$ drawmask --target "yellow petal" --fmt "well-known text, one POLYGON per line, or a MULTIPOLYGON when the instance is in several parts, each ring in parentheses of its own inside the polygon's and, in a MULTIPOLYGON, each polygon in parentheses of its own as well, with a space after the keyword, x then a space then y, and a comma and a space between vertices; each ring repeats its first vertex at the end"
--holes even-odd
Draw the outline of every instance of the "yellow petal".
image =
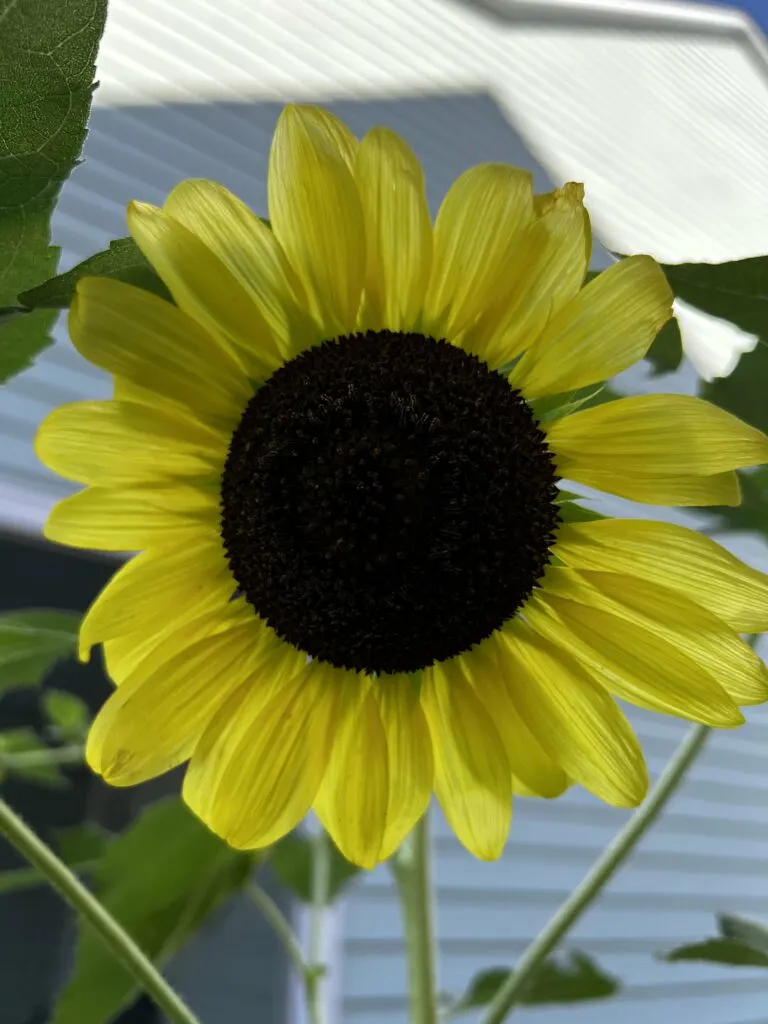
POLYGON ((335 669, 313 662, 294 675, 279 671, 279 667, 265 667, 264 686, 247 683, 222 707, 197 746, 185 776, 182 795, 190 807, 217 834, 237 848, 260 848, 276 841, 302 821, 313 802, 326 769, 336 722, 337 691, 335 669))
POLYGON ((132 552, 156 545, 177 543, 183 537, 184 544, 193 544, 197 538, 208 538, 217 527, 219 511, 218 494, 185 484, 178 483, 171 486, 159 486, 112 488, 89 488, 63 500, 54 506, 43 529, 47 539, 71 546, 98 550, 132 552))
POLYGON ((583 283, 591 254, 591 236, 588 217, 583 205, 584 186, 569 182, 562 189, 534 199, 535 219, 521 239, 517 256, 508 278, 489 302, 488 310, 462 339, 462 346, 479 355, 493 367, 502 367, 535 341, 549 320, 577 294, 583 283))
POLYGON ((562 794, 570 783, 560 766, 548 756, 522 719, 515 706, 515 681, 513 677, 514 666, 508 664, 505 647, 497 644, 482 644, 461 658, 465 670, 496 726, 506 749, 508 759, 513 775, 524 787, 528 793, 547 798, 554 798, 562 794))
POLYGON ((158 396, 159 404, 166 398, 194 410, 202 417, 220 417, 225 424, 235 424, 253 391, 240 365, 194 321, 173 305, 141 289, 105 278, 85 278, 80 281, 69 313, 69 328, 73 343, 81 354, 92 363, 131 382, 147 392, 158 396))
POLYGON ((211 181, 197 179, 182 182, 172 190, 164 206, 166 212, 190 231, 218 258, 250 297, 266 322, 284 358, 289 359, 318 340, 315 326, 305 309, 307 300, 303 288, 270 228, 239 199, 223 186, 211 181))
POLYGON ((236 356, 252 379, 263 379, 282 362, 276 342, 265 320, 249 294, 216 255, 192 232, 161 209, 146 203, 131 202, 127 216, 128 227, 138 246, 167 286, 179 308, 195 320, 226 349, 236 356))
POLYGON ((458 838, 469 851, 482 860, 492 860, 500 857, 510 828, 512 805, 511 773, 505 749, 495 724, 463 672, 457 658, 423 671, 421 699, 431 735, 435 767, 435 791, 448 821, 458 838))
POLYGON ((556 568, 549 571, 545 579, 545 592, 579 603, 578 609, 568 611, 579 624, 585 621, 581 635, 586 636, 594 619, 594 631, 607 625, 614 652, 621 636, 627 650, 645 646, 644 665, 654 667, 653 678, 647 685, 648 691, 665 699, 676 675, 682 678, 676 713, 686 716, 686 701, 694 700, 710 716, 705 723, 726 727, 742 724, 743 717, 734 703, 755 704, 768 699, 768 674, 761 660, 724 622, 682 595, 657 584, 620 574, 556 568), (625 620, 620 624, 613 623, 615 616, 625 620))
POLYGON ((547 430, 547 442, 556 457, 559 472, 563 477, 638 501, 675 505, 716 504, 739 504, 738 483, 729 471, 760 464, 768 459, 768 437, 716 406, 697 398, 678 395, 654 394, 622 398, 565 417, 552 423, 547 430))
POLYGON ((161 622, 165 625, 174 620, 182 622, 205 609, 224 609, 236 588, 219 539, 213 536, 196 541, 194 546, 186 545, 166 550, 149 550, 131 560, 118 570, 87 611, 80 628, 80 656, 85 659, 93 644, 128 634, 145 631, 152 634, 161 622))
POLYGON ((362 200, 367 240, 367 268, 362 323, 364 329, 412 330, 420 312, 430 275, 432 251, 432 230, 421 166, 408 145, 394 133, 384 128, 375 128, 362 139, 355 167, 355 176, 362 200))
POLYGON ((425 716, 417 693, 410 679, 405 676, 388 676, 380 679, 374 691, 378 702, 386 739, 389 770, 389 795, 386 819, 386 827, 380 851, 380 860, 386 860, 397 850, 405 838, 427 810, 434 781, 434 766, 431 741, 425 716))
POLYGON ((523 356, 510 375, 510 382, 530 399, 559 394, 605 380, 624 370, 644 357, 657 333, 671 316, 673 296, 665 275, 656 262, 649 256, 632 256, 617 263, 597 276, 584 288, 549 322, 537 341, 523 356))
POLYGON ((198 422, 184 420, 158 409, 125 402, 95 401, 72 403, 53 410, 39 427, 35 442, 36 455, 46 466, 63 476, 80 482, 108 486, 180 476, 199 476, 222 470, 230 437, 198 422))
POLYGON ((354 147, 336 119, 317 108, 288 106, 279 117, 270 154, 268 180, 268 198, 272 230, 306 289, 310 309, 327 338, 354 332, 365 275, 366 242, 362 206, 349 163, 354 147))
POLYGON ((520 256, 520 236, 533 220, 532 178, 529 172, 501 164, 483 164, 472 168, 460 176, 450 188, 439 210, 434 229, 434 254, 431 278, 424 305, 424 330, 452 340, 460 331, 470 327, 494 302, 500 289, 505 288, 515 259, 520 256))
POLYGON ((572 657, 536 634, 521 619, 517 619, 497 635, 500 642, 507 645, 509 662, 515 681, 516 706, 521 716, 547 753, 577 782, 608 803, 626 807, 636 806, 644 797, 648 786, 647 772, 641 748, 627 720, 611 698, 572 657))
POLYGON ((137 784, 171 769, 189 758, 199 737, 228 695, 252 674, 258 657, 260 634, 254 617, 253 624, 239 626, 199 640, 187 649, 176 653, 149 675, 139 666, 135 674, 114 691, 95 719, 88 736, 86 755, 89 765, 112 785, 124 786, 137 784))
POLYGON ((315 809, 323 824, 344 856, 362 868, 371 869, 381 860, 381 851, 386 828, 389 797, 389 772, 387 738, 383 727, 378 704, 369 680, 355 673, 345 673, 340 695, 332 751, 327 769, 315 801, 315 809))
MULTIPOLYGON (((198 641, 241 625, 260 631, 265 628, 245 599, 241 597, 215 608, 203 602, 184 619, 165 617, 157 621, 151 631, 132 632, 104 642, 103 647, 105 665, 110 678, 117 686, 135 676, 140 669, 145 678, 198 641)), ((270 630, 264 640, 269 640, 278 647, 285 647, 270 630)))
POLYGON ((670 646, 666 641, 609 612, 580 604, 551 593, 527 604, 526 616, 532 628, 553 643, 567 651, 613 695, 640 707, 719 728, 730 728, 742 723, 743 717, 731 698, 709 673, 700 671, 698 663, 670 646))
POLYGON ((548 431, 548 442, 560 461, 577 467, 589 460, 598 460, 601 465, 623 467, 643 473, 711 475, 760 464, 768 460, 768 437, 714 404, 695 397, 669 394, 652 394, 626 397, 574 413, 554 422, 548 431))
POLYGON ((671 523, 639 520, 604 519, 592 522, 563 525, 558 531, 556 552, 559 559, 572 568, 622 573, 670 588, 712 612, 738 632, 761 632, 768 629, 768 576, 745 564, 716 542, 688 528, 671 523))

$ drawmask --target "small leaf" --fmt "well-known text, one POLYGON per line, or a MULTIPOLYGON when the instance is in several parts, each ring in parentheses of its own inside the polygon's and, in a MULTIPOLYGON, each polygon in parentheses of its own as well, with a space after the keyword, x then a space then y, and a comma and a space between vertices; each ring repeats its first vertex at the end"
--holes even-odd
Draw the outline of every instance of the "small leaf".
MULTIPOLYGON (((95 888, 101 902, 155 963, 164 963, 222 902, 246 883, 254 861, 250 855, 231 849, 206 828, 178 799, 172 798, 151 806, 128 830, 110 843, 95 875, 95 888)), ((134 999, 137 991, 134 981, 89 926, 80 922, 74 969, 55 1006, 50 1024, 104 1024, 115 1019, 120 1010, 134 999)))
POLYGON ((560 522, 565 523, 576 523, 593 521, 606 518, 604 515, 581 504, 587 498, 564 489, 559 489, 557 500, 559 507, 560 522))
POLYGON ((90 276, 105 277, 133 285, 160 296, 168 301, 173 301, 167 289, 139 249, 131 236, 110 241, 109 248, 86 259, 68 271, 50 279, 40 285, 21 294, 18 299, 29 308, 47 308, 64 309, 69 307, 74 296, 77 283, 81 278, 90 276))
MULTIPOLYGON (((530 979, 521 992, 519 1000, 521 1005, 535 1005, 578 1002, 604 998, 615 994, 620 988, 617 980, 600 969, 590 957, 578 951, 572 951, 561 961, 554 959, 547 960, 530 979)), ((455 1017, 478 1007, 488 1005, 495 997, 512 972, 506 968, 495 968, 481 972, 471 980, 464 994, 449 1010, 449 1016, 455 1017)))
POLYGON ((43 694, 42 701, 43 709, 45 714, 54 727, 57 738, 69 741, 82 740, 89 726, 91 717, 88 707, 82 699, 65 691, 55 690, 48 690, 43 694))
POLYGON ((719 929, 724 938, 748 944, 754 949, 762 953, 768 957, 768 924, 731 915, 722 914, 717 917, 719 929))
POLYGON ((9 776, 55 788, 59 788, 67 785, 67 780, 56 763, 54 757, 50 756, 50 750, 30 728, 20 728, 0 733, 0 781, 9 776))
POLYGON ((576 411, 582 407, 600 404, 617 396, 604 384, 582 388, 567 395, 550 396, 530 402, 531 408, 535 419, 540 422, 547 423, 560 419, 576 411), (607 391, 607 397, 601 397, 601 393, 607 391))
POLYGON ((701 942, 678 947, 659 957, 666 962, 695 961, 741 966, 768 967, 768 955, 739 940, 723 938, 712 938, 701 942))
MULTIPOLYGON (((278 842, 271 850, 270 862, 281 882, 289 888, 304 902, 311 902, 313 843, 311 838, 295 831, 278 842)), ((345 859, 332 842, 328 839, 329 855, 331 859, 329 885, 329 904, 334 901, 349 881, 359 873, 360 869, 345 859)))
POLYGON ((80 616, 71 612, 31 609, 11 612, 0 615, 0 692, 14 686, 38 684, 56 661, 74 655, 80 616))
MULTIPOLYGON (((57 264, 58 250, 50 246, 50 218, 62 185, 76 164, 85 138, 93 90, 94 62, 106 15, 107 0, 72 0, 55 4, 48 0, 0 0, 0 192, 0 307, 14 306, 19 293, 52 274, 57 264)), ((55 315, 47 311, 36 311, 4 322, 0 334, 0 383, 29 365, 48 344, 55 315)))

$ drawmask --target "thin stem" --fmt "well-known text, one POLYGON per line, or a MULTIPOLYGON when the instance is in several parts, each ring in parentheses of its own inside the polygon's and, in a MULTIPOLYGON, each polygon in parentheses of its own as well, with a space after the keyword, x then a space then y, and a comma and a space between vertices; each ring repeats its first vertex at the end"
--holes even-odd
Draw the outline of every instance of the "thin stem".
POLYGON ((643 803, 593 865, 583 880, 565 901, 524 953, 514 969, 489 1006, 481 1024, 502 1024, 518 1002, 521 992, 531 977, 599 894, 654 822, 680 784, 687 770, 699 753, 710 731, 706 726, 696 725, 688 732, 643 803))
MULTIPOLYGON (((27 867, 0 873, 0 895, 38 887, 48 882, 46 876, 35 867, 27 867)), ((94 860, 69 864, 70 869, 77 875, 87 874, 97 868, 99 862, 94 860)))
POLYGON ((10 772, 26 770, 55 765, 70 765, 82 763, 84 758, 84 751, 82 745, 71 745, 69 746, 47 748, 39 750, 22 751, 6 754, 0 753, 0 768, 10 772))
POLYGON ((0 832, 24 858, 42 873, 53 888, 91 925, 124 968, 131 974, 140 987, 168 1017, 173 1024, 199 1024, 197 1019, 133 940, 74 874, 39 838, 12 809, 6 802, 0 799, 0 832))
POLYGON ((330 839, 321 827, 313 840, 311 891, 312 897, 309 932, 308 965, 305 977, 305 985, 310 1024, 323 1024, 325 1016, 323 1002, 324 997, 323 980, 325 972, 324 955, 324 933, 325 915, 329 897, 331 861, 330 839))
POLYGON ((295 970, 302 979, 306 980, 307 966, 299 942, 288 920, 274 900, 257 883, 251 883, 248 888, 249 895, 282 943, 295 970))
POLYGON ((431 855, 428 814, 425 814, 396 855, 392 864, 400 898, 404 927, 408 962, 411 1015, 411 1024, 437 1024, 437 1001, 436 940, 434 930, 434 897, 431 880, 431 855))

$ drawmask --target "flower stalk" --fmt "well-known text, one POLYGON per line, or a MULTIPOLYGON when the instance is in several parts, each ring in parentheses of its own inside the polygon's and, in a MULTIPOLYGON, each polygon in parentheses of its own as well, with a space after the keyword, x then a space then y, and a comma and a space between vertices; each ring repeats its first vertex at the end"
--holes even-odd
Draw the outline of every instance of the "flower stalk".
POLYGON ((434 896, 431 877, 431 847, 429 835, 429 817, 426 813, 393 859, 392 866, 400 898, 405 934, 409 976, 411 1024, 438 1024, 437 1000, 436 937, 434 927, 434 896))
POLYGON ((131 937, 77 877, 25 823, 4 800, 0 799, 0 834, 35 868, 78 914, 84 918, 139 986, 173 1024, 200 1024, 195 1016, 131 937))
POLYGON ((480 1024, 502 1024, 511 1014, 529 980, 593 902, 653 824, 683 780, 688 769, 700 752, 710 731, 707 726, 695 725, 688 732, 659 777, 646 799, 595 862, 586 876, 560 907, 524 953, 516 966, 489 1006, 480 1024))

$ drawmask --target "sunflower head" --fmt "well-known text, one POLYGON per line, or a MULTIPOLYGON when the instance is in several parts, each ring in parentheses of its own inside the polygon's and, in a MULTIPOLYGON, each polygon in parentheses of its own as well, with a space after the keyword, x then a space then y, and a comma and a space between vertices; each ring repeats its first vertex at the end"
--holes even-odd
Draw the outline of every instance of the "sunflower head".
POLYGON ((39 430, 36 449, 46 465, 86 487, 52 511, 45 535, 78 547, 134 553, 90 607, 81 628, 81 656, 101 642, 115 689, 93 724, 86 753, 93 768, 116 786, 137 783, 188 761, 183 797, 209 826, 238 848, 264 847, 291 830, 313 806, 344 855, 365 867, 389 857, 423 813, 434 791, 459 839, 482 859, 499 856, 509 828, 513 792, 554 798, 575 781, 620 807, 638 803, 648 785, 642 751, 615 698, 720 727, 740 724, 740 707, 768 697, 765 667, 737 634, 768 628, 768 581, 709 540, 666 522, 582 518, 559 484, 564 479, 642 502, 682 506, 738 503, 736 469, 767 461, 768 439, 718 408, 694 398, 666 394, 624 398, 566 414, 569 394, 601 382, 642 358, 671 312, 672 295, 659 266, 648 256, 629 257, 584 285, 592 242, 580 184, 535 197, 529 172, 498 164, 476 166, 456 180, 431 223, 420 164, 402 138, 378 127, 359 140, 334 116, 314 107, 288 107, 279 119, 268 166, 269 225, 215 182, 185 181, 160 208, 134 202, 128 212, 129 230, 173 296, 172 303, 115 280, 82 280, 70 313, 71 340, 85 357, 114 376, 114 397, 57 408, 39 430))

